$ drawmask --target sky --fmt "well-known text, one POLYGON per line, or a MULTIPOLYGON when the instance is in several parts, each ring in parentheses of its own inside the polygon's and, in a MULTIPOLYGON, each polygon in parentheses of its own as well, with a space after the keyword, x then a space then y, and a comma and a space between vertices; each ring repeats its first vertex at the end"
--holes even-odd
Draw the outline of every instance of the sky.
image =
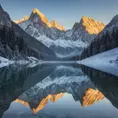
POLYGON ((35 8, 36 8, 44 14, 49 20, 49 21, 54 20, 56 20, 59 24, 64 26, 67 29, 71 29, 73 26, 75 22, 79 22, 82 16, 89 16, 93 18, 106 24, 109 23, 112 18, 117 14, 118 14, 118 0, 0 0, 0 3, 4 9, 4 10, 8 12, 12 20, 15 20, 23 18, 26 15, 30 15, 34 7, 35 8))

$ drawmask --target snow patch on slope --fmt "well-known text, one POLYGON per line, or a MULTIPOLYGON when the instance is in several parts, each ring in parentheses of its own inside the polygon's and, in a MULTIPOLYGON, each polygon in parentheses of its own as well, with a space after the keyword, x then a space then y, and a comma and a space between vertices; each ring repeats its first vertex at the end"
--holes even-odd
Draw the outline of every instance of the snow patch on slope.
POLYGON ((58 46, 66 48, 70 47, 73 48, 80 47, 78 48, 82 47, 86 47, 88 45, 86 44, 82 41, 80 40, 81 41, 76 40, 76 41, 71 40, 67 40, 63 39, 53 40, 49 38, 44 35, 43 35, 38 38, 36 39, 38 40, 42 42, 42 43, 48 47, 51 47, 53 45, 57 46, 58 48, 58 46))
POLYGON ((79 62, 77 62, 86 66, 94 68, 108 73, 112 74, 116 76, 118 76, 118 65, 117 61, 118 57, 118 48, 116 48, 111 50, 95 55, 96 56, 92 56, 83 60, 79 62))
POLYGON ((65 84, 67 85, 74 82, 80 83, 80 84, 84 81, 88 82, 89 81, 88 76, 85 76, 82 71, 81 69, 77 69, 69 67, 61 66, 60 66, 56 68, 54 73, 57 75, 50 75, 41 81, 33 87, 32 88, 36 90, 37 90, 37 92, 41 89, 43 89, 51 85, 56 84, 60 86, 65 84), (63 71, 63 75, 62 73, 63 71))

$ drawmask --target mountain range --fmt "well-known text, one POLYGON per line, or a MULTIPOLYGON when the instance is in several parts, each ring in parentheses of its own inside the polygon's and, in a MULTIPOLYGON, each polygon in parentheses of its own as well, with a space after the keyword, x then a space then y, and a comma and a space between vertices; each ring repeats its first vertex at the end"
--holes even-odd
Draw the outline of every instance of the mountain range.
POLYGON ((79 57, 79 59, 82 59, 102 52, 116 47, 118 46, 117 33, 118 30, 117 25, 118 17, 117 15, 113 18, 109 24, 105 26, 102 22, 97 21, 90 17, 83 16, 80 21, 81 22, 77 22, 73 25, 72 29, 67 30, 62 26, 58 24, 55 20, 51 21, 49 21, 43 13, 42 13, 36 8, 33 9, 30 16, 26 16, 20 20, 16 20, 12 21, 7 12, 6 13, 0 5, 0 40, 0 56, 10 59, 27 59, 28 56, 37 58, 41 60, 55 60, 66 59, 66 60, 70 59, 74 60, 74 57, 79 57))
POLYGON ((41 13, 38 9, 34 8, 30 16, 27 16, 20 20, 15 20, 14 22, 18 24, 22 29, 30 35, 32 36, 52 50, 54 50, 57 57, 66 58, 72 57, 73 56, 80 55, 85 47, 87 47, 96 36, 99 33, 103 30, 105 26, 104 24, 93 19, 92 18, 83 16, 80 21, 79 23, 75 23, 72 29, 67 30, 66 31, 64 27, 56 23, 56 21, 51 21, 50 23, 43 13, 41 13))

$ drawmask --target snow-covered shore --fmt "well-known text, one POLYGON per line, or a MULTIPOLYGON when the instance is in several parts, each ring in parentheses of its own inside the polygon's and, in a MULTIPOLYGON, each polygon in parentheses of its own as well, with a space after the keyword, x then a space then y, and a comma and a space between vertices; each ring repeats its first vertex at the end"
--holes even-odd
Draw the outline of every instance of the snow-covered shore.
POLYGON ((34 57, 27 57, 27 60, 16 60, 18 61, 14 60, 10 60, 6 58, 0 56, 0 68, 11 65, 15 64, 18 65, 28 65, 28 67, 34 67, 35 64, 35 67, 38 63, 39 65, 39 62, 42 62, 34 57))
POLYGON ((10 65, 14 63, 14 61, 11 61, 5 58, 0 56, 0 68, 10 65))
POLYGON ((103 71, 104 72, 106 72, 112 74, 116 76, 118 76, 118 48, 116 48, 111 50, 95 55, 96 56, 92 56, 81 61, 78 61, 78 63, 92 68, 103 71))
POLYGON ((72 64, 77 62, 75 61, 46 61, 40 60, 34 57, 27 57, 27 60, 20 60, 14 61, 16 60, 10 60, 0 56, 0 68, 11 65, 15 64, 13 65, 27 65, 27 67, 33 68, 34 67, 41 64, 72 64))

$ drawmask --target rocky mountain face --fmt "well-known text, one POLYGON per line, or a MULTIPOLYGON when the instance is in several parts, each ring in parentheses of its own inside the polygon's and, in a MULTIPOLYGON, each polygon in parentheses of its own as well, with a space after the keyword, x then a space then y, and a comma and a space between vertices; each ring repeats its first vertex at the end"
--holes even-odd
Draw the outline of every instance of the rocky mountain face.
POLYGON ((91 44, 84 50, 81 56, 81 60, 82 59, 98 54, 101 53, 105 51, 107 51, 114 48, 118 47, 118 15, 116 15, 111 21, 104 29, 101 33, 96 36, 95 40, 93 40, 91 44))
POLYGON ((0 5, 0 56, 11 59, 23 59, 29 56, 35 57, 42 60, 54 59, 56 57, 52 50, 51 50, 40 42, 36 40, 36 39, 29 35, 21 29, 18 25, 11 21, 11 20, 8 14, 4 11, 2 7, 0 5))
MULTIPOLYGON (((81 21, 79 23, 75 23, 72 29, 66 31, 63 27, 56 23, 56 21, 49 22, 47 18, 44 15, 44 14, 39 11, 35 8, 32 12, 28 20, 25 20, 17 24, 25 31, 29 34, 34 37, 52 50, 55 50, 56 55, 63 58, 66 57, 71 57, 76 55, 80 55, 83 50, 83 48, 87 47, 95 37, 95 36, 103 30, 105 26, 104 24, 97 21, 89 17, 82 17, 81 21)), ((16 20, 15 22, 17 23, 16 20)))
POLYGON ((28 17, 30 16, 25 16, 23 19, 19 20, 14 20, 15 23, 20 24, 20 23, 25 21, 29 19, 29 18, 35 22, 37 21, 34 21, 36 16, 38 15, 40 18, 40 22, 44 23, 46 25, 50 28, 56 28, 60 30, 65 31, 64 27, 60 25, 55 21, 53 21, 49 22, 47 18, 45 17, 43 13, 41 13, 38 9, 34 8, 31 15, 33 15, 31 17, 33 18, 28 17))

